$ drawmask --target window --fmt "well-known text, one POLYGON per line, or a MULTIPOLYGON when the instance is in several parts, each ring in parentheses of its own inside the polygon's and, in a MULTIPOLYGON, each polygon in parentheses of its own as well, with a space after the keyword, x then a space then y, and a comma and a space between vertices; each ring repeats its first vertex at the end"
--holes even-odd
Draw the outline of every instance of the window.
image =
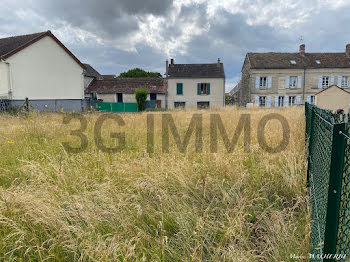
POLYGON ((117 93, 117 101, 118 103, 122 103, 123 101, 123 94, 121 93, 117 93))
POLYGON ((185 102, 174 102, 174 107, 177 108, 185 108, 185 102))
POLYGON ((266 97, 264 96, 260 96, 259 99, 259 106, 261 107, 265 107, 266 105, 266 97))
POLYGON ((157 100, 157 94, 153 93, 151 93, 150 96, 150 100, 157 100))
POLYGON ((348 77, 346 76, 342 76, 341 85, 341 87, 345 88, 348 87, 348 77))
POLYGON ((322 87, 328 87, 329 85, 329 76, 323 76, 322 79, 322 87))
POLYGON ((294 96, 289 96, 289 106, 295 105, 296 97, 294 96))
POLYGON ((205 109, 209 108, 209 104, 210 106, 209 102, 205 101, 207 102, 197 102, 197 108, 200 109, 205 109))
POLYGON ((183 83, 177 83, 177 95, 183 95, 183 83))
POLYGON ((210 93, 210 83, 198 83, 197 90, 197 94, 200 95, 209 95, 210 93))
POLYGON ((297 86, 297 76, 290 76, 289 85, 290 88, 296 88, 297 86))
POLYGON ((284 96, 279 96, 278 99, 278 107, 283 107, 284 105, 284 96))
POLYGON ((316 60, 314 61, 318 64, 321 64, 320 60, 316 60))
POLYGON ((260 81, 259 88, 267 88, 267 77, 260 77, 260 81))
POLYGON ((310 102, 311 104, 315 104, 315 96, 311 96, 310 98, 310 102))
POLYGON ((296 65, 296 61, 294 60, 290 60, 290 63, 294 65, 296 65))

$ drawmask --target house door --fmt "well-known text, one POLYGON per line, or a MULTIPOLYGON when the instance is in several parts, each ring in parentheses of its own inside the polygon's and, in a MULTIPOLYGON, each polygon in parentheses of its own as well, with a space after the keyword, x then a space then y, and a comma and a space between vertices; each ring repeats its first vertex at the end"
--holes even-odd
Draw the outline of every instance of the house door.
POLYGON ((118 103, 122 103, 123 101, 123 94, 121 93, 117 93, 117 101, 118 103))

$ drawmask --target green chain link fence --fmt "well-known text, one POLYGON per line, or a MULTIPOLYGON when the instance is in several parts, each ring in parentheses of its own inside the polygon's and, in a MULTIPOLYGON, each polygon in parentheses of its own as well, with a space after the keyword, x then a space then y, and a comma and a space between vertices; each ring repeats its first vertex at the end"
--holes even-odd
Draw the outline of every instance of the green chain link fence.
POLYGON ((348 121, 349 117, 341 112, 334 114, 330 111, 321 109, 306 102, 305 109, 306 127, 307 161, 308 159, 307 182, 308 192, 310 197, 311 215, 311 226, 310 261, 350 261, 350 228, 350 124, 348 121))

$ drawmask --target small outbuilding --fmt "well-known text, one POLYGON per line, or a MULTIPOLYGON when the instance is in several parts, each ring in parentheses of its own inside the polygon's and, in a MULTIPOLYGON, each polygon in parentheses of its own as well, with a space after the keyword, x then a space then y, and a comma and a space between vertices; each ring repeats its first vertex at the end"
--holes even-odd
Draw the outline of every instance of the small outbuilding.
POLYGON ((350 92, 346 90, 343 88, 341 88, 336 85, 333 85, 319 92, 315 95, 316 105, 321 108, 330 110, 334 111, 340 109, 342 109, 346 111, 344 112, 348 112, 349 108, 350 98, 350 92))

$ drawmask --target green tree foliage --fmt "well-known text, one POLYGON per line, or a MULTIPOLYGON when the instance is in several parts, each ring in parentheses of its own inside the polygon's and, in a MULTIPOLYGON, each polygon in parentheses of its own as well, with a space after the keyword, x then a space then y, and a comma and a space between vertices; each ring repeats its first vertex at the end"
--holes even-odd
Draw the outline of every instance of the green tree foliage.
POLYGON ((122 77, 127 78, 131 78, 148 77, 162 77, 162 75, 160 73, 156 72, 148 72, 142 69, 138 68, 134 68, 126 72, 121 73, 118 77, 122 78, 122 77))
POLYGON ((145 104, 148 94, 148 89, 144 87, 143 87, 136 89, 135 94, 135 95, 137 106, 139 111, 143 111, 145 106, 145 104))

